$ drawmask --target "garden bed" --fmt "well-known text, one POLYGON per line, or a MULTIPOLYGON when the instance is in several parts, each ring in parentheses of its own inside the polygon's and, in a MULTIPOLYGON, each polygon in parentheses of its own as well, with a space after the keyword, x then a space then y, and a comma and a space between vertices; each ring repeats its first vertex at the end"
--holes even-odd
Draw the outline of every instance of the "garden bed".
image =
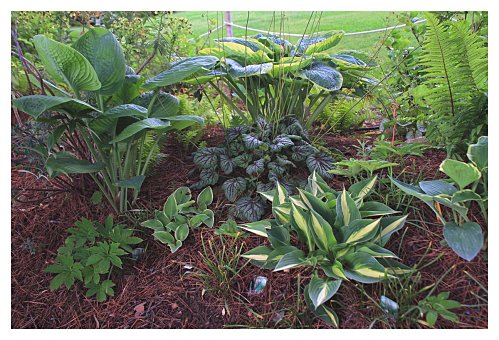
MULTIPOLYGON (((209 270, 202 256, 203 248, 210 240, 217 247, 219 240, 212 229, 202 228, 195 230, 178 251, 172 254, 165 246, 153 240, 150 231, 134 226, 139 229, 138 235, 145 240, 140 246, 145 248, 144 254, 137 261, 127 261, 122 271, 114 270, 112 276, 116 284, 114 297, 103 303, 97 303, 93 298, 85 298, 80 283, 70 290, 60 289, 53 292, 48 289, 52 275, 42 272, 54 259, 67 234, 65 230, 81 217, 102 220, 113 211, 105 204, 93 205, 89 199, 93 188, 86 188, 84 194, 37 191, 32 189, 54 189, 50 182, 13 168, 11 172, 14 198, 11 205, 12 231, 11 248, 12 260, 12 328, 231 328, 235 327, 328 328, 327 324, 312 317, 300 293, 311 274, 311 269, 292 269, 281 273, 264 270, 250 264, 245 266, 230 284, 230 293, 225 297, 212 291, 196 274, 209 270), (260 294, 249 294, 250 283, 257 276, 268 277, 268 283, 260 294)), ((386 247, 400 256, 402 262, 411 265, 416 263, 431 264, 420 270, 421 278, 416 289, 439 282, 435 292, 448 291, 451 299, 461 302, 464 306, 453 311, 460 316, 459 324, 440 319, 435 327, 448 328, 488 328, 488 309, 479 298, 487 300, 488 267, 481 254, 470 262, 461 259, 447 246, 441 244, 442 226, 429 208, 419 201, 413 201, 407 224, 386 247)), ((161 207, 166 197, 180 186, 193 184, 188 172, 195 168, 190 157, 191 150, 185 150, 171 137, 163 151, 166 155, 155 167, 143 186, 137 207, 151 209, 161 207)), ((346 281, 333 300, 342 328, 387 328, 390 323, 374 322, 384 314, 376 305, 384 293, 382 284, 363 285, 346 281)), ((404 167, 397 168, 397 173, 406 173, 415 176, 422 172, 425 179, 432 179, 439 175, 438 168, 445 155, 444 151, 432 149, 425 152, 425 157, 408 156, 404 160, 404 167)), ((348 158, 356 155, 356 140, 365 136, 359 133, 325 135, 326 146, 337 148, 348 158)), ((227 216, 227 203, 221 191, 216 190, 213 208, 217 227, 227 216)), ((223 137, 223 129, 207 128, 203 139, 211 146, 219 144, 223 137)), ((236 245, 243 244, 243 252, 263 243, 262 238, 251 236, 237 239, 236 245)), ((328 183, 337 191, 351 184, 338 176, 328 183)), ((238 268, 244 265, 245 260, 241 259, 238 268)), ((225 242, 233 242, 231 238, 225 238, 225 242)), ((401 327, 411 327, 402 323, 401 327)))

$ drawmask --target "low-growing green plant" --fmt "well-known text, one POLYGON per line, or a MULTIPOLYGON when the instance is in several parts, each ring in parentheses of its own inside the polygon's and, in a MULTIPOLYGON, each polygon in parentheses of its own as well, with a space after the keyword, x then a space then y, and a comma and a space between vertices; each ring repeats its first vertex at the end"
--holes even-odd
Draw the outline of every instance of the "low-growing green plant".
POLYGON ((203 224, 211 228, 214 226, 214 212, 207 207, 213 202, 213 193, 210 186, 201 191, 196 200, 191 200, 192 196, 189 187, 181 187, 169 196, 164 205, 163 210, 156 210, 154 213, 155 218, 142 222, 141 225, 154 230, 153 236, 157 240, 164 244, 168 245, 172 253, 176 252, 182 245, 185 240, 188 236, 191 229, 197 228, 203 224))
POLYGON ((426 321, 429 327, 434 327, 437 321, 438 317, 440 317, 455 323, 459 322, 458 316, 449 310, 461 307, 461 303, 454 300, 448 299, 450 294, 449 292, 442 292, 435 296, 429 296, 422 300, 418 304, 418 308, 421 314, 425 316, 426 321))
POLYGON ((222 185, 226 198, 230 201, 235 203, 235 212, 238 217, 251 221, 259 220, 265 211, 265 204, 255 192, 260 191, 267 191, 273 189, 278 180, 290 192, 294 190, 293 169, 300 166, 306 166, 310 172, 315 171, 319 174, 329 178, 328 172, 332 167, 334 160, 330 155, 317 149, 308 142, 307 133, 295 118, 288 116, 275 125, 267 122, 262 118, 258 119, 256 126, 239 126, 227 129, 224 144, 218 147, 203 148, 193 153, 194 162, 200 169, 200 181, 194 184, 195 188, 200 188, 218 183, 220 178, 224 180, 222 185))
POLYGON ((230 219, 224 223, 218 228, 215 230, 215 234, 220 236, 224 236, 237 237, 247 234, 246 233, 242 231, 237 227, 237 223, 232 219, 230 219))
POLYGON ((271 245, 259 246, 241 255, 250 259, 253 264, 263 268, 278 271, 304 266, 313 268, 312 278, 304 291, 305 299, 309 307, 318 317, 334 326, 338 326, 337 314, 326 304, 337 292, 344 279, 365 283, 372 283, 391 278, 400 273, 408 272, 409 268, 395 260, 396 255, 384 247, 391 235, 402 228, 408 216, 387 216, 398 213, 384 204, 366 199, 375 184, 378 177, 373 177, 355 184, 339 193, 330 188, 322 178, 314 172, 308 179, 308 183, 304 190, 300 190, 298 195, 290 196, 282 185, 278 184, 274 191, 261 194, 272 202, 273 219, 254 222, 241 225, 242 229, 267 238, 271 245), (291 235, 297 235, 298 244, 293 243, 291 235))
POLYGON ((128 189, 133 189, 133 200, 137 198, 144 179, 157 145, 165 132, 184 129, 196 123, 203 124, 203 118, 177 114, 179 103, 177 98, 158 89, 173 84, 218 61, 213 57, 203 57, 194 64, 181 61, 172 64, 170 69, 145 82, 126 65, 123 50, 113 34, 103 28, 93 28, 83 35, 70 47, 41 35, 34 36, 34 43, 45 70, 53 79, 69 88, 72 94, 52 84, 51 85, 58 96, 39 95, 25 96, 12 101, 16 107, 32 116, 36 120, 50 124, 50 133, 45 144, 31 150, 41 155, 49 176, 78 173, 89 174, 117 213, 128 210, 128 189), (59 144, 65 145, 64 151, 60 150, 59 144), (154 90, 141 94, 143 89, 154 90))
POLYGON ((373 147, 371 151, 371 157, 375 159, 388 160, 399 160, 406 156, 410 155, 417 156, 423 156, 424 151, 430 147, 426 144, 418 143, 407 143, 397 142, 393 145, 389 142, 381 140, 376 142, 375 142, 373 147))
POLYGON ((359 179, 361 173, 366 172, 369 178, 373 175, 374 171, 379 170, 385 168, 390 168, 394 166, 398 166, 398 163, 389 162, 382 160, 365 160, 352 159, 336 162, 334 165, 335 169, 329 170, 329 173, 342 176, 353 177, 359 179))
POLYGON ((445 239, 454 252, 469 262, 478 254, 484 243, 484 238, 481 225, 468 219, 468 214, 471 202, 476 202, 480 207, 486 224, 488 216, 487 212, 488 194, 487 190, 488 154, 488 137, 483 136, 479 138, 478 143, 470 145, 467 153, 470 163, 449 159, 444 160, 440 166, 440 170, 449 176, 449 181, 442 180, 422 181, 416 186, 401 182, 394 178, 390 177, 391 181, 399 188, 406 193, 422 200, 434 211, 444 226, 444 235, 445 239), (452 210, 452 221, 447 221, 440 208, 440 204, 452 210))
POLYGON ((134 230, 119 224, 114 225, 112 216, 108 216, 103 224, 89 220, 85 218, 75 222, 74 227, 68 229, 70 236, 66 238, 65 244, 58 249, 54 263, 45 268, 45 272, 57 274, 50 282, 50 289, 55 290, 64 285, 69 290, 77 281, 81 281, 87 289, 86 297, 96 296, 97 301, 102 302, 106 300, 108 296, 114 296, 114 284, 110 277, 113 267, 122 268, 122 256, 132 253, 132 246, 144 241, 133 235, 134 230))

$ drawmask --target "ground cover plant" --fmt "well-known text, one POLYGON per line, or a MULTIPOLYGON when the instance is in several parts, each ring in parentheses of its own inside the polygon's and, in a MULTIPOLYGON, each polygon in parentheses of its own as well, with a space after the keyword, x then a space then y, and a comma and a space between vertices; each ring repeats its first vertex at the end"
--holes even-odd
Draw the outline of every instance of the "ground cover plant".
POLYGON ((247 29, 233 28, 233 37, 218 21, 225 13, 153 12, 17 12, 12 15, 11 314, 13 328, 488 328, 488 135, 487 12, 431 12, 383 13, 361 12, 233 13, 232 22, 245 24, 247 29), (377 29, 398 24, 406 26, 387 30, 377 29), (453 68, 447 74, 442 64, 453 68))

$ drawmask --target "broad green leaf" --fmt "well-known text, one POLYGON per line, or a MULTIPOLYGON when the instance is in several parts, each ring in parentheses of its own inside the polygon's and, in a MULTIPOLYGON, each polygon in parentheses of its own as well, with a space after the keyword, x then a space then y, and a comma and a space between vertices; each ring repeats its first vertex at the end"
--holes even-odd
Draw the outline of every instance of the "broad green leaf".
POLYGON ((365 70, 370 68, 370 66, 358 58, 357 57, 341 53, 343 54, 339 54, 331 55, 330 58, 337 66, 340 70, 365 70))
POLYGON ((48 158, 46 162, 46 167, 47 171, 50 176, 55 176, 60 173, 68 174, 79 173, 95 173, 105 168, 105 164, 101 162, 91 163, 89 161, 85 160, 78 159, 66 152, 58 152, 60 153, 55 153, 48 158))
MULTIPOLYGON (((326 203, 321 200, 310 193, 304 190, 298 189, 301 201, 304 203, 309 210, 313 210, 320 214, 330 225, 334 225, 336 217, 334 211, 329 208, 326 203)), ((296 204, 299 206, 301 205, 296 204)))
POLYGON ((150 219, 152 220, 147 220, 141 223, 141 226, 145 227, 150 228, 156 231, 164 231, 164 227, 162 222, 156 219, 150 219))
POLYGON ((161 91, 157 93, 154 91, 149 91, 137 97, 133 100, 133 104, 141 106, 148 109, 148 118, 165 118, 177 115, 179 110, 180 100, 176 97, 168 93, 161 91))
POLYGON ((460 189, 463 189, 470 184, 480 179, 481 175, 480 170, 474 165, 470 163, 466 163, 459 161, 451 159, 446 159, 441 163, 440 167, 440 171, 444 172, 447 175, 458 185, 460 189))
POLYGON ((341 40, 345 32, 341 31, 331 34, 330 34, 323 36, 324 39, 317 42, 311 45, 306 48, 305 53, 307 55, 312 55, 312 54, 325 51, 337 45, 341 40))
POLYGON ((451 201, 453 203, 458 203, 472 201, 482 201, 483 199, 480 195, 469 189, 463 189, 465 190, 458 191, 452 196, 451 201))
POLYGON ((297 75, 308 80, 322 89, 329 91, 336 91, 341 89, 343 82, 343 78, 341 74, 333 68, 327 65, 320 63, 314 62, 309 66, 305 69, 297 71, 297 75))
POLYGON ((205 209, 203 212, 204 216, 205 215, 209 217, 202 222, 208 227, 211 228, 213 228, 214 224, 214 213, 213 211, 209 209, 205 209))
POLYGON ((211 188, 212 187, 207 187, 201 191, 197 198, 197 202, 198 206, 202 206, 206 208, 208 206, 213 202, 213 192, 211 188))
POLYGON ((200 226, 203 222, 209 218, 209 216, 205 214, 197 214, 193 216, 189 221, 190 226, 194 229, 200 226))
POLYGON ((177 116, 170 116, 162 118, 170 122, 171 128, 171 129, 180 130, 184 129, 197 123, 198 124, 203 125, 204 123, 204 119, 198 116, 184 115, 181 115, 177 116))
POLYGON ((400 217, 396 216, 385 217, 381 218, 380 223, 380 234, 372 242, 380 242, 384 245, 391 235, 401 229, 404 225, 408 215, 400 217))
POLYGON ((109 133, 114 130, 119 118, 124 117, 134 117, 139 119, 147 118, 147 109, 143 107, 133 104, 124 104, 112 108, 96 118, 90 121, 89 126, 94 132, 98 134, 109 133))
POLYGON ((119 182, 114 183, 115 186, 125 188, 130 188, 139 191, 146 176, 140 175, 139 176, 135 176, 128 179, 117 181, 119 182))
POLYGON ((296 267, 301 265, 305 263, 306 260, 305 260, 303 251, 299 250, 295 250, 290 252, 286 254, 280 259, 275 268, 274 271, 279 271, 296 267))
POLYGON ((368 241, 374 237, 378 232, 378 228, 380 223, 380 219, 376 220, 361 219, 357 219, 352 221, 346 228, 347 232, 345 236, 345 241, 343 242, 349 244, 368 241))
POLYGON ((469 261, 476 257, 483 245, 484 239, 481 226, 474 222, 467 222, 460 226, 453 222, 447 222, 444 227, 444 235, 445 239, 449 245, 454 251, 457 254, 462 258, 469 261))
POLYGON ((24 96, 17 99, 13 100, 13 105, 23 112, 25 112, 36 119, 43 113, 49 111, 62 111, 74 116, 78 114, 94 111, 99 112, 99 110, 82 101, 68 97, 64 97, 40 95, 32 95, 28 96, 24 96))
POLYGON ((213 56, 194 56, 196 57, 187 58, 171 64, 171 67, 167 70, 150 79, 145 82, 144 87, 147 91, 155 88, 168 86, 174 84, 187 80, 195 78, 205 73, 213 67, 217 63, 219 59, 213 56))
POLYGON ((257 76, 269 73, 272 69, 273 65, 272 63, 254 64, 245 66, 241 66, 239 63, 234 60, 230 59, 226 59, 225 64, 227 68, 227 71, 229 75, 235 78, 241 78, 253 76, 257 76))
POLYGON ((240 44, 248 47, 253 51, 255 52, 261 50, 270 55, 272 55, 273 51, 271 50, 266 46, 257 40, 252 38, 242 39, 244 38, 230 37, 225 37, 221 39, 215 39, 216 42, 231 42, 240 44))
POLYGON ((276 248, 290 245, 290 235, 288 229, 282 226, 272 226, 271 228, 267 230, 267 236, 273 248, 276 248))
POLYGON ((320 249, 327 252, 338 243, 333 233, 331 225, 319 214, 313 210, 310 210, 309 222, 315 242, 320 249))
POLYGON ((82 90, 92 91, 96 91, 101 88, 101 84, 95 71, 91 64, 80 52, 68 46, 50 39, 42 35, 36 35, 33 39, 37 51, 43 65, 51 77, 58 81, 63 81, 69 85, 77 93, 82 90))
POLYGON ((314 275, 311 280, 308 286, 308 295, 313 304, 316 309, 325 302, 332 298, 332 297, 338 290, 341 284, 342 280, 335 280, 323 279, 315 275, 314 275))
POLYGON ((169 243, 168 245, 172 253, 175 253, 182 245, 183 244, 182 241, 178 240, 174 243, 169 243))
POLYGON ((376 244, 367 242, 369 243, 364 244, 357 249, 358 251, 366 253, 376 258, 378 257, 387 258, 397 258, 397 256, 392 252, 376 244))
POLYGON ((174 244, 175 242, 175 238, 169 232, 165 231, 155 231, 153 234, 154 238, 165 244, 174 244))
POLYGON ((73 44, 73 48, 80 52, 90 63, 95 71, 101 84, 101 87, 98 92, 103 95, 111 95, 120 89, 124 81, 126 68, 124 53, 119 43, 113 34, 106 29, 100 27, 96 27, 89 30, 83 35, 73 44))
POLYGON ((284 57, 280 59, 278 63, 274 63, 270 72, 273 77, 278 77, 289 74, 292 75, 296 72, 306 67, 311 64, 312 58, 306 57, 294 56, 292 57, 284 57))
POLYGON ((174 194, 171 194, 167 199, 163 207, 163 213, 170 219, 177 214, 178 209, 176 199, 174 194))
POLYGON ((356 205, 354 200, 350 196, 344 188, 342 193, 338 197, 336 203, 336 215, 337 215, 336 219, 338 224, 343 226, 349 225, 351 221, 361 218, 360 212, 356 205))
POLYGON ((184 241, 187 237, 189 233, 189 226, 186 224, 181 224, 175 231, 175 238, 180 241, 184 241))
POLYGON ((389 176, 389 177, 393 184, 394 184, 400 189, 407 194, 410 195, 414 196, 420 199, 426 203, 429 203, 433 201, 433 198, 425 193, 421 188, 408 184, 402 182, 396 179, 389 176))
POLYGON ((488 136, 481 136, 476 144, 472 144, 468 146, 467 156, 469 160, 475 163, 478 168, 482 171, 488 167, 488 136))
POLYGON ((148 129, 155 129, 153 130, 165 129, 171 125, 169 121, 163 121, 157 118, 148 118, 143 120, 133 123, 125 128, 122 132, 111 141, 110 140, 109 144, 117 143, 129 138, 148 129))

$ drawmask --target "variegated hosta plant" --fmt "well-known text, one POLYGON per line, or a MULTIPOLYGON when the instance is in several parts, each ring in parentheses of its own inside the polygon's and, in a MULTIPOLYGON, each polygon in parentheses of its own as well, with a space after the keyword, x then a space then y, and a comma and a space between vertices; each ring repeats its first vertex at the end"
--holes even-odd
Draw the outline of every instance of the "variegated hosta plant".
POLYGON ((117 212, 123 212, 129 208, 128 189, 133 189, 133 199, 137 197, 154 154, 161 137, 168 131, 183 129, 197 123, 202 125, 203 119, 197 116, 178 115, 179 101, 175 96, 159 91, 161 87, 176 83, 214 66, 219 60, 215 57, 197 57, 186 62, 182 60, 172 64, 169 69, 146 81, 126 65, 122 48, 112 33, 104 28, 91 28, 71 46, 60 43, 41 35, 34 36, 33 42, 45 72, 55 84, 43 78, 41 88, 50 88, 54 95, 40 95, 24 96, 13 101, 13 105, 37 120, 47 123, 50 127, 50 133, 46 141, 33 150, 42 156, 49 176, 79 173, 90 174, 102 193, 117 212), (143 94, 143 90, 152 90, 143 94))
POLYGON ((195 229, 203 224, 211 228, 214 226, 214 212, 207 207, 213 202, 213 193, 211 187, 207 187, 200 193, 195 201, 191 199, 192 197, 190 189, 186 187, 181 187, 169 196, 164 205, 163 210, 155 210, 155 218, 142 222, 141 225, 154 230, 153 237, 162 243, 168 245, 172 253, 176 252, 182 245, 183 241, 188 237, 190 229, 195 229))
MULTIPOLYGON (((216 56, 221 62, 213 69, 191 83, 199 83, 210 82, 216 89, 215 80, 220 79, 244 102, 253 122, 262 115, 271 122, 287 114, 293 114, 308 128, 324 108, 339 92, 343 88, 353 89, 353 94, 362 92, 367 86, 377 82, 366 77, 366 73, 373 65, 366 55, 356 51, 330 52, 342 39, 344 32, 330 32, 320 36, 303 37, 295 46, 286 40, 276 36, 259 34, 253 38, 225 38, 216 40, 214 47, 202 49, 198 54, 206 56, 216 56), (309 113, 305 105, 307 101, 315 109, 309 113), (312 87, 319 89, 319 93, 313 93, 312 87)), ((224 96, 223 90, 219 93, 224 96)))
POLYGON ((193 154, 194 162, 200 169, 200 180, 192 186, 200 189, 209 185, 215 185, 222 179, 222 187, 226 197, 229 201, 234 202, 234 212, 237 217, 247 221, 258 221, 265 212, 266 205, 256 191, 267 191, 273 189, 277 182, 286 187, 289 192, 293 191, 297 181, 293 177, 295 167, 306 167, 311 172, 315 171, 321 175, 329 177, 328 171, 332 169, 334 159, 328 154, 311 145, 306 132, 295 118, 291 116, 286 116, 277 123, 268 123, 263 118, 259 118, 254 126, 239 126, 226 129, 225 143, 217 147, 209 147, 200 149, 193 154))
POLYGON ((355 281, 363 283, 372 283, 392 278, 396 275, 409 271, 411 269, 396 260, 397 256, 384 247, 392 235, 403 227, 407 216, 390 216, 398 213, 385 204, 367 200, 367 196, 375 184, 377 177, 373 177, 354 184, 349 189, 338 192, 330 188, 320 176, 314 173, 308 177, 308 183, 304 190, 299 190, 299 194, 290 196, 281 184, 273 191, 261 194, 272 202, 273 219, 244 224, 240 228, 267 238, 270 244, 259 246, 247 252, 243 256, 250 259, 252 263, 263 268, 278 271, 307 266, 313 268, 312 278, 304 290, 305 299, 309 307, 318 317, 334 326, 338 326, 338 318, 327 302, 334 296, 343 281, 355 281), (296 235, 297 243, 292 242, 292 235, 296 235))

